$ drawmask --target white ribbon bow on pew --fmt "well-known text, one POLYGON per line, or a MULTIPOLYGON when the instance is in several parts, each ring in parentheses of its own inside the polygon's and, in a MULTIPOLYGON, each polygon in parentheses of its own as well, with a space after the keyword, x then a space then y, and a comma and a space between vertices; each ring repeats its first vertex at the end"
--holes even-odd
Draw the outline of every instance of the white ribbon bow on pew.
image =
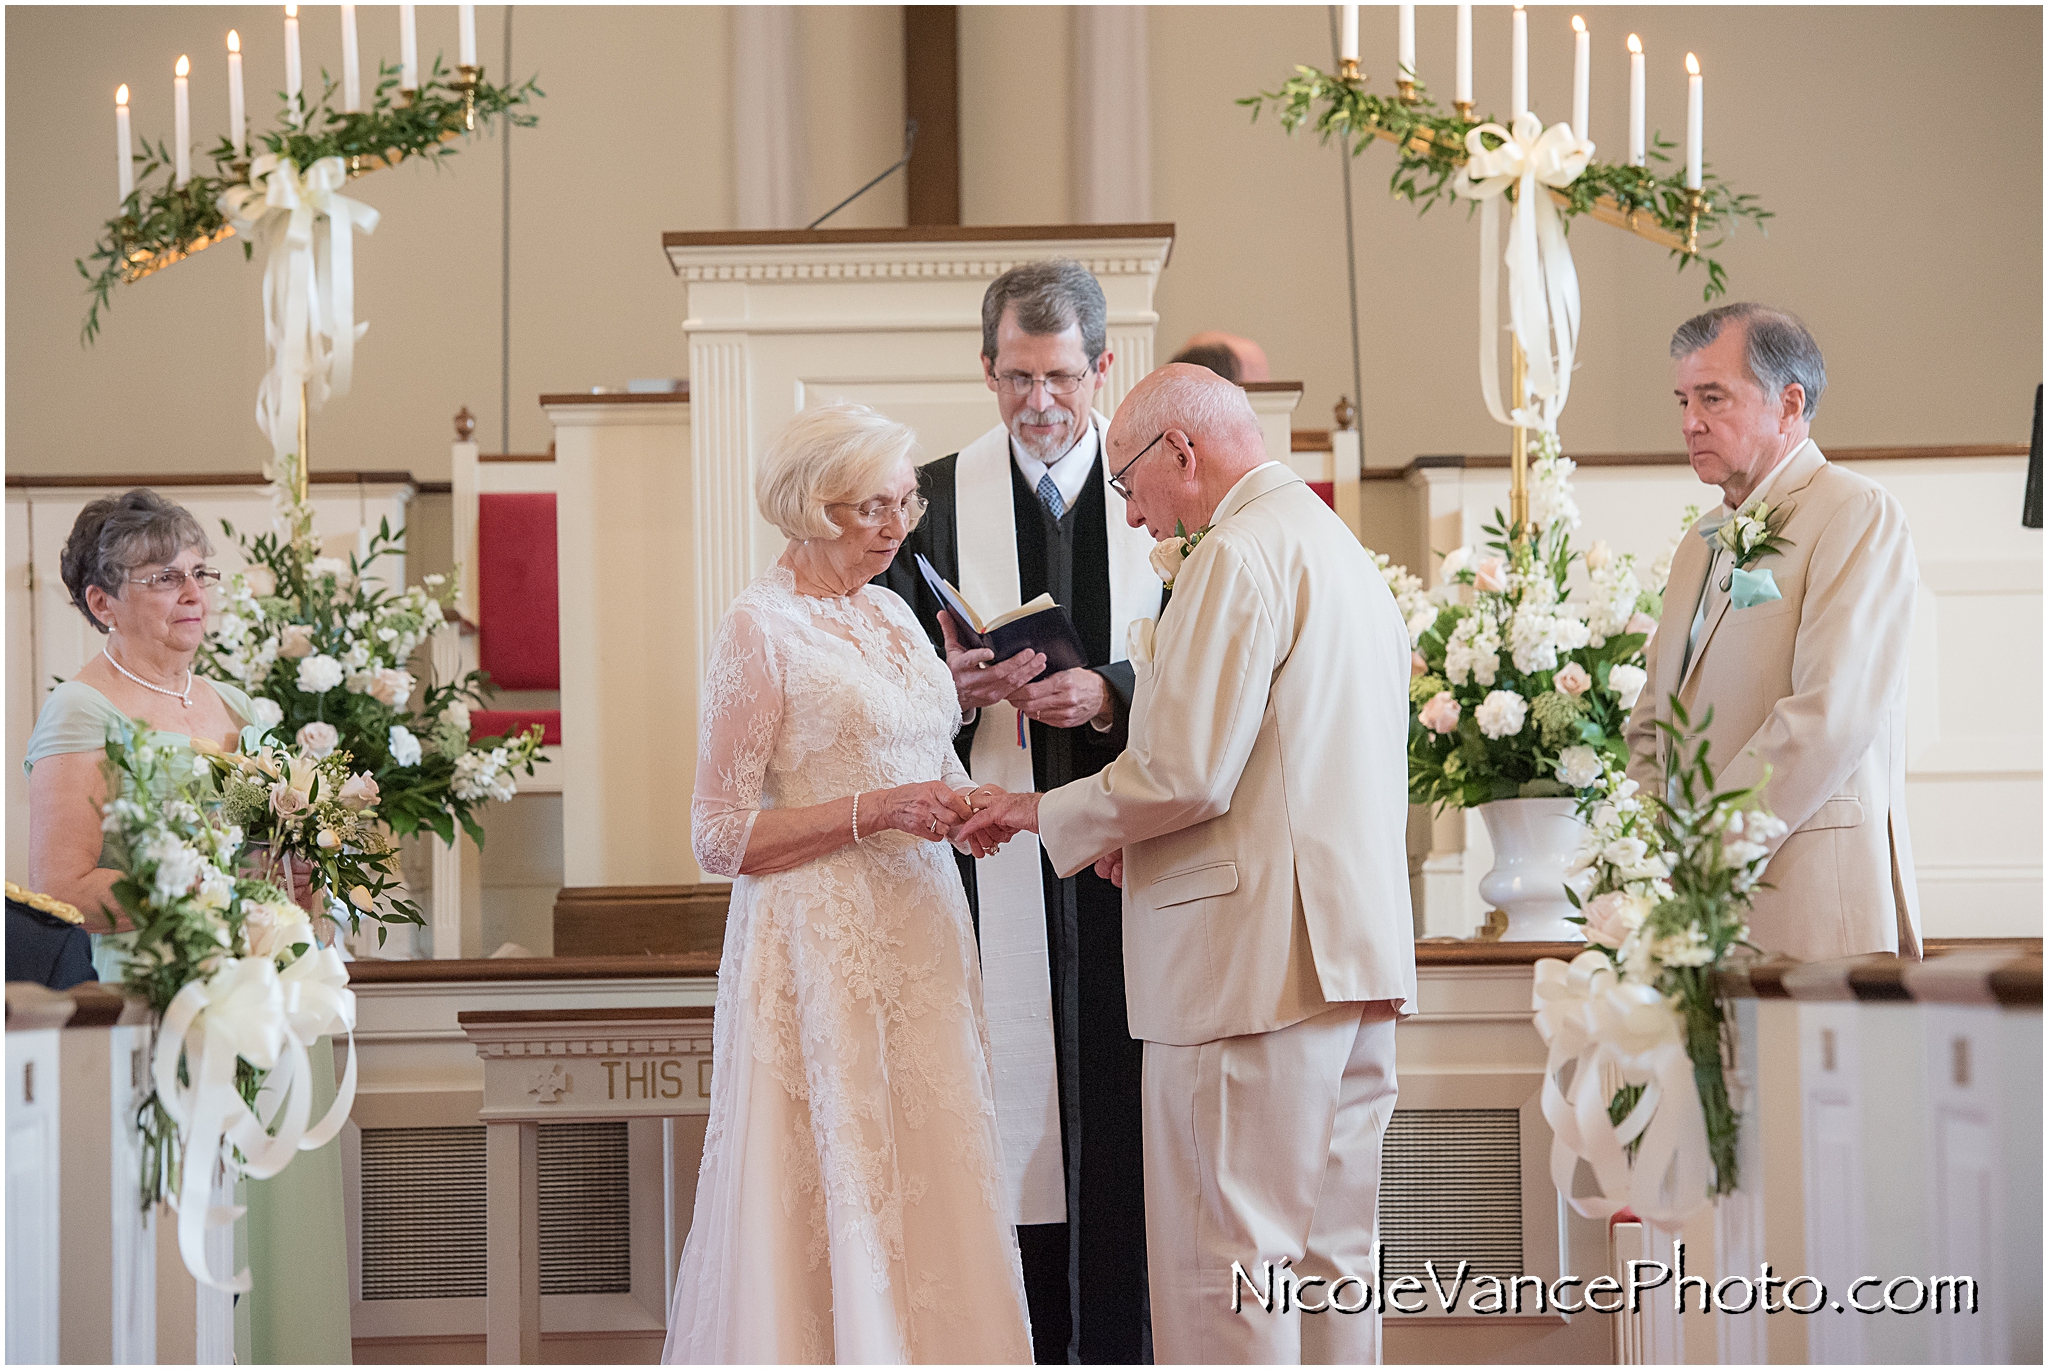
POLYGON ((1554 1185, 1581 1216, 1607 1219, 1626 1207, 1644 1220, 1675 1228, 1705 1206, 1714 1176, 1703 1113, 1679 1014, 1654 987, 1620 980, 1604 952, 1589 949, 1569 963, 1547 958, 1536 962, 1533 1001, 1536 1028, 1549 1048, 1540 1107, 1553 1132, 1551 1172, 1554 1185), (1608 1107, 1618 1085, 1640 1085, 1644 1092, 1620 1124, 1612 1122, 1608 1107), (1578 1160, 1586 1161, 1599 1187, 1599 1195, 1579 1197, 1572 1194, 1578 1160), (1574 1068, 1569 1089, 1559 1083, 1567 1066, 1574 1068))
POLYGON ((1584 171, 1595 145, 1576 136, 1566 122, 1545 129, 1534 112, 1524 112, 1509 129, 1493 122, 1469 130, 1466 139, 1468 157, 1463 176, 1452 184, 1455 193, 1482 206, 1480 277, 1480 373, 1482 392, 1490 414, 1501 424, 1552 431, 1566 402, 1580 321, 1580 294, 1562 215, 1547 189, 1568 187, 1584 171), (1528 406, 1504 410, 1499 375, 1498 273, 1501 261, 1499 212, 1509 186, 1515 187, 1505 258, 1509 274, 1510 326, 1527 355, 1528 406), (1486 147, 1485 134, 1501 140, 1495 148, 1486 147))
POLYGON ((152 1065, 158 1098, 178 1129, 180 1172, 173 1206, 178 1213, 179 1249, 189 1271, 202 1285, 238 1293, 253 1287, 247 1269, 223 1282, 209 1271, 203 1246, 206 1227, 234 1222, 241 1208, 208 1206, 209 1188, 225 1145, 232 1145, 244 1160, 230 1170, 259 1180, 279 1174, 299 1151, 314 1150, 333 1139, 349 1115, 356 1086, 355 1005, 344 962, 332 947, 313 947, 280 973, 270 958, 227 959, 209 979, 186 984, 167 1009, 158 1032, 152 1065), (307 1049, 320 1035, 349 1033, 346 1069, 332 1106, 318 1124, 308 1128, 313 1080, 307 1049), (267 1073, 253 1111, 243 1100, 235 1082, 237 1058, 267 1073), (182 1052, 188 1083, 180 1084, 177 1067, 182 1052))
POLYGON ((279 461, 296 448, 302 383, 316 408, 329 397, 347 394, 352 384, 353 346, 369 325, 354 321, 352 229, 374 232, 380 212, 338 193, 347 180, 347 167, 340 156, 321 158, 301 173, 291 159, 267 153, 252 161, 249 185, 232 187, 220 196, 219 207, 237 229, 264 245, 266 262, 263 286, 267 371, 259 387, 256 416, 279 461))

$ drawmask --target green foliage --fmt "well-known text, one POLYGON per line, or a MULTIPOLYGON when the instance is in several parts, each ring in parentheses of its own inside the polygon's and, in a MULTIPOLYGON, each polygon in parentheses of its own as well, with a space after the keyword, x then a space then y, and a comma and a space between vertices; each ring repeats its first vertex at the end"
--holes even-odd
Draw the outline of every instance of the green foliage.
MULTIPOLYGON (((199 238, 213 238, 229 225, 219 204, 223 192, 248 182, 248 169, 237 160, 230 138, 224 134, 210 154, 216 173, 195 173, 184 187, 174 187, 175 157, 168 143, 142 140, 134 189, 117 216, 106 221, 90 256, 75 262, 91 297, 80 340, 89 345, 99 332, 101 310, 110 306, 112 289, 151 260, 186 250, 199 238)), ((459 150, 452 140, 465 131, 465 102, 438 57, 410 106, 394 104, 401 73, 397 66, 381 65, 369 110, 346 114, 332 107, 338 84, 327 77, 320 97, 308 107, 303 130, 290 124, 281 94, 278 127, 253 137, 249 151, 252 157, 262 150, 290 159, 302 170, 323 157, 383 158, 387 165, 417 157, 439 162, 459 150)), ((531 127, 538 119, 525 107, 544 95, 532 77, 514 88, 480 82, 474 97, 479 126, 501 114, 512 127, 531 127)), ((253 243, 243 241, 245 258, 253 252, 253 243)))
MULTIPOLYGON (((1439 109, 1419 82, 1415 103, 1366 92, 1362 86, 1307 66, 1298 66, 1277 90, 1240 98, 1236 103, 1251 109, 1254 122, 1269 105, 1287 133, 1308 125, 1326 142, 1340 137, 1356 157, 1384 133, 1393 137, 1397 160, 1388 187, 1395 198, 1416 203, 1422 213, 1447 196, 1467 156, 1467 134, 1492 119, 1468 121, 1439 109)), ((1683 239, 1691 206, 1681 167, 1668 171, 1676 145, 1655 134, 1645 153, 1657 168, 1593 161, 1562 194, 1567 230, 1572 218, 1590 212, 1601 198, 1609 198, 1623 213, 1641 216, 1683 239)), ((1672 251, 1680 271, 1697 259, 1707 272, 1702 297, 1709 302, 1727 291, 1725 269, 1706 253, 1722 245, 1731 226, 1745 219, 1760 229, 1772 215, 1753 195, 1736 193, 1708 167, 1703 169, 1704 207, 1697 222, 1698 251, 1672 251)))

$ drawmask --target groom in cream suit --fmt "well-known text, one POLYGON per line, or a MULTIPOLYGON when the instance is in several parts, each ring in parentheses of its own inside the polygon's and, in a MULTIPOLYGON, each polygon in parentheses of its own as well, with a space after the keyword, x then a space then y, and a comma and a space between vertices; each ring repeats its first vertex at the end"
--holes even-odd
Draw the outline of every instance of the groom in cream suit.
POLYGON ((1654 725, 1672 718, 1668 699, 1676 694, 1696 728, 1712 710, 1708 737, 1717 790, 1765 783, 1764 802, 1788 828, 1770 859, 1750 917, 1750 940, 1767 951, 1810 961, 1880 951, 1919 956, 1919 913, 1905 805, 1906 672, 1918 572, 1903 509, 1881 485, 1828 462, 1808 434, 1827 377, 1818 345, 1796 317, 1762 306, 1738 303, 1702 314, 1678 328, 1671 345, 1683 432, 1694 473, 1723 490, 1724 505, 1682 538, 1672 563, 1661 622, 1646 651, 1650 681, 1629 719, 1630 773, 1647 791, 1661 792, 1667 781, 1667 739, 1654 725), (1740 556, 1717 535, 1729 517, 1765 506, 1777 548, 1740 556))
MULTIPOLYGON (((1379 1355, 1376 1312, 1316 1312, 1343 1277, 1371 1282, 1381 1143, 1395 1101, 1394 1020, 1416 988, 1405 840, 1408 638, 1391 594, 1358 540, 1290 469, 1265 460, 1259 424, 1243 391, 1204 368, 1173 364, 1144 379, 1117 410, 1105 446, 1131 518, 1172 549, 1177 526, 1208 530, 1172 576, 1172 597, 1156 623, 1134 624, 1131 656, 1138 672, 1126 751, 1098 774, 1048 792, 997 798, 961 832, 979 846, 1032 830, 1061 874, 1092 866, 1124 886, 1124 954, 1131 1033, 1143 1041, 1146 1235, 1155 1351, 1159 1362, 1371 1362, 1379 1355), (1270 1265, 1295 1298, 1261 1310, 1270 1265), (1255 1291, 1234 1280, 1233 1264, 1258 1283, 1255 1291)), ((1338 1308, 1366 1301, 1356 1280, 1337 1291, 1338 1308)))

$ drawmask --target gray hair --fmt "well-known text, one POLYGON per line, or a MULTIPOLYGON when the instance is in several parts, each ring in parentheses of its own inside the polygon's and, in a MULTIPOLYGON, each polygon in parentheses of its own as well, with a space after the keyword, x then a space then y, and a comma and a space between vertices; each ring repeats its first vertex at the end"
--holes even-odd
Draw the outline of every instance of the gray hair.
POLYGON ((1821 349, 1805 325, 1791 313, 1749 301, 1719 307, 1689 319, 1673 333, 1669 353, 1674 360, 1688 356, 1716 341, 1725 323, 1734 322, 1745 325, 1745 360, 1749 373, 1770 399, 1776 400, 1790 383, 1800 384, 1804 397, 1803 418, 1811 420, 1828 381, 1821 349))
POLYGON ((1150 374, 1119 406, 1116 419, 1146 434, 1135 439, 1144 442, 1153 431, 1179 428, 1195 439, 1226 440, 1234 438, 1263 449, 1263 430, 1245 389, 1196 364, 1174 363, 1150 374))
POLYGON ((141 566, 170 563, 187 548, 197 547, 205 557, 212 554, 211 545, 195 516, 182 506, 147 488, 134 488, 121 495, 104 497, 86 504, 75 521, 60 557, 61 576, 77 609, 103 634, 112 630, 97 619, 87 606, 86 590, 95 585, 116 599, 123 593, 130 571, 141 566))
POLYGON ((862 501, 874 495, 899 466, 912 464, 917 442, 914 430, 862 404, 843 402, 807 408, 795 416, 770 439, 754 483, 761 515, 791 539, 835 538, 844 530, 827 515, 827 504, 862 501))
POLYGON ((1028 263, 1005 272, 991 283, 982 300, 983 355, 993 365, 997 355, 997 332, 1006 307, 1015 306, 1017 325, 1027 334, 1042 336, 1060 333, 1078 324, 1089 364, 1092 368, 1106 348, 1106 301, 1099 282, 1079 261, 1057 258, 1028 263))

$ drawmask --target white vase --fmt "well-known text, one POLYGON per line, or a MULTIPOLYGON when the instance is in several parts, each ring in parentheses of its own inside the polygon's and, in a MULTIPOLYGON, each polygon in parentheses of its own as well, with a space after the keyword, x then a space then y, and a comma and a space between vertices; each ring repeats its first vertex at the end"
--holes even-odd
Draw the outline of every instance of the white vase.
POLYGON ((1494 849, 1495 865, 1479 882, 1478 892, 1491 906, 1505 913, 1507 925, 1502 941, 1584 941, 1583 926, 1565 920, 1579 914, 1566 897, 1565 879, 1585 828, 1572 798, 1506 799, 1478 806, 1494 849))

